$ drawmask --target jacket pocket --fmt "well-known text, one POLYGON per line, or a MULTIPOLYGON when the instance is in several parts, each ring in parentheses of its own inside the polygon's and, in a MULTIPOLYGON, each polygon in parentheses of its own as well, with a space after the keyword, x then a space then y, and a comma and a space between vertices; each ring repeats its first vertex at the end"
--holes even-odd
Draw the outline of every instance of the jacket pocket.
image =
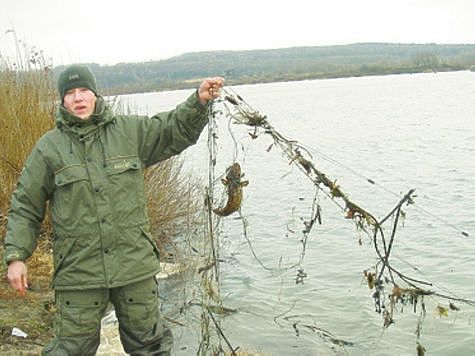
POLYGON ((60 217, 62 222, 68 219, 71 219, 73 214, 77 213, 78 200, 80 199, 84 201, 90 196, 89 187, 89 177, 87 171, 83 165, 78 164, 65 167, 55 173, 55 188, 51 202, 51 208, 53 217, 60 217))
POLYGON ((146 204, 144 190, 144 177, 141 162, 137 156, 125 156, 117 158, 108 159, 105 171, 107 182, 107 193, 110 200, 115 222, 120 225, 126 224, 129 225, 135 225, 142 222, 144 217, 146 204))
POLYGON ((106 174, 111 175, 120 174, 129 171, 136 171, 141 169, 141 165, 140 161, 137 156, 134 156, 120 156, 107 159, 106 174))
POLYGON ((51 285, 54 286, 59 272, 64 262, 71 251, 76 242, 76 239, 70 238, 64 238, 58 239, 55 235, 54 248, 53 246, 54 254, 53 258, 54 262, 54 270, 51 285))
POLYGON ((88 180, 88 176, 86 170, 84 166, 80 164, 73 165, 67 166, 59 170, 55 174, 55 185, 58 187, 62 187, 75 182, 83 180, 88 180))
POLYGON ((140 227, 140 229, 142 233, 142 235, 148 242, 153 248, 153 250, 158 260, 160 259, 160 254, 157 246, 153 239, 152 235, 151 234, 148 230, 143 227, 140 227))

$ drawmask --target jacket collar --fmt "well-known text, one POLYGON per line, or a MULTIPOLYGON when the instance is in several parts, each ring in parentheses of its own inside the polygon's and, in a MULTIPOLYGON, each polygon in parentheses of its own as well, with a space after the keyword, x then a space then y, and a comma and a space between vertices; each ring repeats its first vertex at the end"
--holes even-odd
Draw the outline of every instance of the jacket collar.
POLYGON ((113 121, 113 116, 103 97, 98 96, 93 114, 86 120, 79 118, 71 113, 61 104, 56 115, 56 126, 61 130, 67 131, 74 135, 81 137, 84 137, 94 132, 100 127, 105 125, 113 121))

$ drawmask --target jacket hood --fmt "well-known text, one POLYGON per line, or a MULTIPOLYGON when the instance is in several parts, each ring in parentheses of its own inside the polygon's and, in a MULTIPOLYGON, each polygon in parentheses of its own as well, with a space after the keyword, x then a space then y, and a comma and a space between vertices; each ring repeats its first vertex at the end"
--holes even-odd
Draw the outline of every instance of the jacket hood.
POLYGON ((114 118, 110 109, 105 102, 102 96, 98 96, 93 114, 87 119, 82 119, 72 114, 61 103, 56 116, 56 125, 59 130, 66 131, 77 136, 84 137, 96 131, 100 127, 112 122, 114 118))

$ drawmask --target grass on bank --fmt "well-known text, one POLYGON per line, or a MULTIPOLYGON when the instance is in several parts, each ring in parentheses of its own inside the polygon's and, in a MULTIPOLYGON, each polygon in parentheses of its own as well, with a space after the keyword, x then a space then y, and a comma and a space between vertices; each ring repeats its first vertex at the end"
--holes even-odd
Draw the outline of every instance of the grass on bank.
MULTIPOLYGON (((31 287, 25 298, 20 298, 8 285, 5 278, 6 268, 3 262, 4 244, 7 222, 7 214, 12 194, 26 158, 37 141, 46 131, 54 127, 54 118, 58 103, 58 96, 52 74, 52 67, 39 51, 17 44, 17 52, 14 60, 9 59, 6 55, 0 52, 0 125, 2 132, 0 139, 0 244, 0 286, 0 353, 29 354, 37 353, 52 335, 52 319, 54 314, 53 293, 48 287, 53 269, 49 216, 44 222, 36 251, 27 261, 29 283, 31 287), (29 335, 27 339, 11 337, 12 327, 18 327, 29 335)), ((180 253, 174 243, 173 237, 187 229, 193 224, 198 205, 197 192, 197 183, 182 172, 182 165, 178 159, 170 159, 148 169, 145 174, 147 189, 149 216, 159 249, 175 256, 180 253)))

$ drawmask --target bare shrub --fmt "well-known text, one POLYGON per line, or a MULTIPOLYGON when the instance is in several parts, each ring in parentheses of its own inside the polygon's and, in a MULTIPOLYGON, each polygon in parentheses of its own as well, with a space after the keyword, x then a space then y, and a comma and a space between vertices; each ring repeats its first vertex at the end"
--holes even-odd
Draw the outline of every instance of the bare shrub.
POLYGON ((171 158, 147 169, 145 176, 147 189, 148 211, 153 233, 156 238, 157 244, 163 256, 174 254, 178 251, 174 242, 177 235, 183 234, 191 231, 197 222, 197 215, 202 198, 200 195, 201 191, 199 183, 190 175, 183 173, 183 164, 179 158, 171 158))

